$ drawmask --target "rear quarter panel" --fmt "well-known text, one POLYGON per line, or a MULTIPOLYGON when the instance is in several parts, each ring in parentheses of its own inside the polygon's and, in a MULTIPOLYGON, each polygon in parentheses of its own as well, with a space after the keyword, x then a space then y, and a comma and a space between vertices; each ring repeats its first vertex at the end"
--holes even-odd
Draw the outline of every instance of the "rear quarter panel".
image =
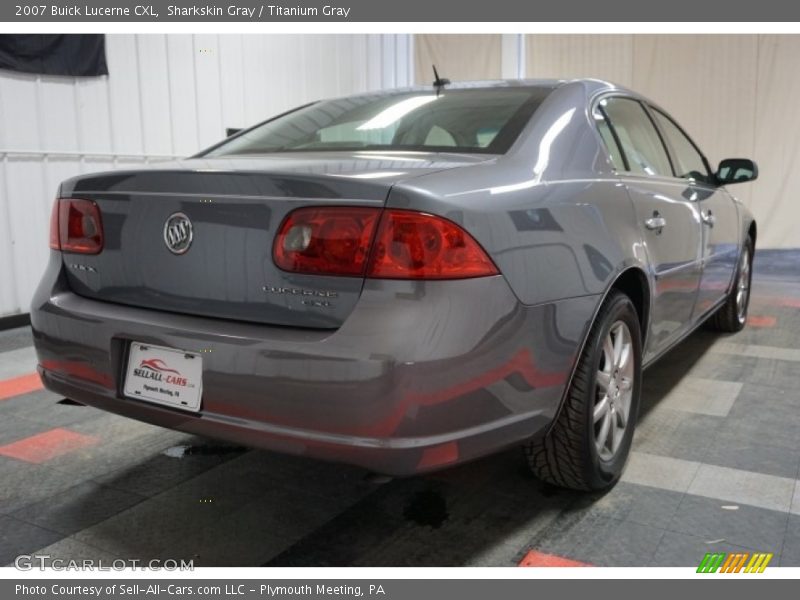
POLYGON ((558 88, 544 101, 509 152, 493 160, 451 172, 433 173, 393 187, 386 206, 423 210, 442 215, 464 226, 489 253, 523 304, 532 305, 573 297, 603 294, 621 271, 631 266, 639 266, 647 273, 647 262, 630 196, 617 178, 588 109, 593 91, 591 82, 570 82, 558 88))
POLYGON ((645 255, 637 229, 631 201, 625 189, 615 179, 564 181, 501 194, 494 194, 485 190, 474 190, 451 197, 435 198, 392 191, 388 206, 429 211, 449 218, 469 231, 490 255, 522 303, 532 305, 581 296, 602 294, 621 271, 630 266, 638 265, 646 271, 645 255))

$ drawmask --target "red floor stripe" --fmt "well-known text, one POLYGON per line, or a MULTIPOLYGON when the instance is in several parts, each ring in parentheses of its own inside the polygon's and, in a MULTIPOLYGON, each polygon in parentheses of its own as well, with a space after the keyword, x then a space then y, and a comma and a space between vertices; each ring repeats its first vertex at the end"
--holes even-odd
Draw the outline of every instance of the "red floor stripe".
POLYGON ((527 553, 518 566, 523 567, 588 567, 593 565, 573 560, 559 556, 531 550, 527 553))
POLYGON ((37 372, 6 380, 0 381, 0 400, 4 400, 15 396, 39 390, 43 388, 41 380, 37 372))
POLYGON ((62 428, 56 428, 17 441, 0 447, 0 455, 36 464, 42 463, 72 451, 98 443, 99 439, 95 437, 81 434, 62 428))
POLYGON ((749 315, 747 321, 747 325, 750 326, 760 328, 771 328, 775 326, 777 322, 776 317, 772 316, 749 315))

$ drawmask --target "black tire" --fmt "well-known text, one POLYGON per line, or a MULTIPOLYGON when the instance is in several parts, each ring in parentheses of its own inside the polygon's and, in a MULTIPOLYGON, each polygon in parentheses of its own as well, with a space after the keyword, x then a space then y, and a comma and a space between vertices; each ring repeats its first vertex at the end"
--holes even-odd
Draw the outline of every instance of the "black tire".
POLYGON ((734 333, 742 330, 746 324, 749 305, 752 274, 753 242, 752 238, 748 237, 742 249, 733 285, 724 304, 706 321, 710 329, 721 332, 734 333), (737 299, 743 277, 747 277, 746 286, 746 292, 741 310, 737 299), (743 273, 743 259, 747 259, 747 267, 743 273))
POLYGON ((641 382, 641 333, 637 311, 628 296, 613 289, 603 303, 592 326, 562 407, 550 430, 544 437, 532 440, 523 447, 530 468, 539 479, 551 484, 577 490, 602 490, 610 487, 620 478, 629 453, 640 402, 641 382), (630 347, 632 354, 632 392, 626 425, 615 453, 609 458, 602 458, 595 442, 599 436, 593 415, 599 397, 604 395, 598 384, 598 371, 605 360, 603 347, 611 329, 620 321, 627 326, 630 336, 630 347))

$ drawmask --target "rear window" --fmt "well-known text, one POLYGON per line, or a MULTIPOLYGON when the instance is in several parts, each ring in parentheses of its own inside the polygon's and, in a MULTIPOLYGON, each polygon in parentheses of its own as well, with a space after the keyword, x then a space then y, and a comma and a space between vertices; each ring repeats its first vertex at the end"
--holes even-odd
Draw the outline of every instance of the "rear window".
POLYGON ((377 150, 405 150, 505 154, 534 112, 550 92, 550 88, 521 87, 517 88, 463 89, 443 90, 438 96, 434 90, 410 93, 363 95, 320 102, 278 117, 212 149, 205 156, 216 156, 286 152, 377 150))

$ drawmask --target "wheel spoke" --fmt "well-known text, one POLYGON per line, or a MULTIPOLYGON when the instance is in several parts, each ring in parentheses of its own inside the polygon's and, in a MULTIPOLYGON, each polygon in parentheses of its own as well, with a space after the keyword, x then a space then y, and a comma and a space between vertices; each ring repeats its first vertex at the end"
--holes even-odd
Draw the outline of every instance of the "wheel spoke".
POLYGON ((604 371, 598 371, 596 379, 598 385, 604 393, 607 393, 611 379, 611 375, 604 371))
POLYGON ((605 447, 607 442, 612 419, 610 413, 606 412, 605 416, 602 423, 596 439, 596 445, 600 454, 602 451, 605 447))
POLYGON ((593 422, 596 424, 599 420, 607 415, 609 408, 609 400, 607 395, 604 395, 601 401, 596 404, 594 408, 593 415, 593 422))
POLYGON ((740 321, 744 321, 749 294, 750 278, 750 256, 747 250, 743 250, 739 270, 739 277, 735 299, 738 316, 740 321))
POLYGON ((632 388, 632 381, 629 377, 624 377, 620 379, 619 385, 619 389, 624 392, 630 391, 632 388))
POLYGON ((618 366, 617 367, 620 371, 624 371, 627 367, 631 357, 631 343, 625 343, 622 348, 618 366))
POLYGON ((617 448, 619 444, 620 433, 618 429, 617 417, 615 414, 610 416, 610 420, 611 422, 609 436, 609 441, 608 445, 611 451, 612 455, 615 453, 617 448))
POLYGON ((610 333, 604 341, 603 350, 605 360, 605 364, 604 366, 606 371, 609 372, 613 370, 614 360, 614 349, 611 338, 610 333))
POLYGON ((625 403, 617 403, 616 416, 617 425, 618 425, 620 429, 624 429, 627 425, 627 408, 622 405, 625 403))
POLYGON ((616 327, 616 331, 614 333, 613 356, 613 363, 615 367, 619 368, 621 362, 623 350, 624 342, 624 336, 622 330, 622 323, 616 327))

